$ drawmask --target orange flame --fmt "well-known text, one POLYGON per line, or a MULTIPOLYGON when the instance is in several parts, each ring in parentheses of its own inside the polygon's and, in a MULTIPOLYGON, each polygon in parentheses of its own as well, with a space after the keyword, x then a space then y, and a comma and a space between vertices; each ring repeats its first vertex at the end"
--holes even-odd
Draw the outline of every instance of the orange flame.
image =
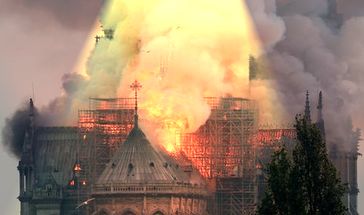
MULTIPOLYGON (((194 131, 204 124, 210 113, 210 109, 203 98, 207 96, 219 97, 229 95, 243 97, 249 97, 249 55, 259 56, 263 52, 261 47, 260 40, 256 33, 249 12, 243 0, 178 0, 174 1, 164 0, 159 1, 125 0, 111 0, 105 9, 102 21, 104 29, 114 29, 114 39, 109 42, 105 40, 102 48, 95 49, 95 58, 106 65, 99 68, 108 68, 109 62, 104 62, 105 56, 112 56, 112 60, 121 61, 110 65, 119 65, 121 68, 111 68, 123 76, 117 90, 117 97, 131 97, 132 93, 128 89, 131 82, 136 79, 142 83, 143 89, 140 93, 141 120, 140 124, 152 142, 161 144, 168 152, 175 152, 179 150, 181 143, 175 134, 194 131)), ((259 83, 255 94, 257 99, 273 101, 275 97, 271 95, 271 86, 263 83, 259 83)), ((264 102, 265 113, 269 113, 269 102, 264 102)), ((95 79, 95 84, 104 85, 109 83, 100 83, 95 79)))

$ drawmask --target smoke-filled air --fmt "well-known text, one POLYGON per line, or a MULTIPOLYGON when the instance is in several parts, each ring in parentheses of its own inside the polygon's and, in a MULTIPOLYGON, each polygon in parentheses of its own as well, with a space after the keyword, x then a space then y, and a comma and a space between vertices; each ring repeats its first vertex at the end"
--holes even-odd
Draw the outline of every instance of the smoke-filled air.
MULTIPOLYGON (((114 29, 114 40, 101 40, 90 59, 88 69, 88 76, 96 81, 89 87, 97 87, 101 96, 109 96, 115 93, 119 97, 126 97, 134 94, 129 87, 136 78, 143 86, 140 93, 141 119, 141 124, 149 137, 156 143, 162 143, 169 151, 173 151, 172 144, 175 140, 176 129, 189 132, 194 131, 208 119, 210 109, 203 97, 212 96, 230 96, 249 97, 249 55, 261 55, 260 41, 255 33, 247 8, 240 0, 218 1, 208 1, 204 0, 196 1, 173 1, 163 0, 146 3, 142 1, 112 1, 107 5, 101 22, 105 29, 114 29), (110 86, 104 90, 103 86, 110 86), (104 75, 106 72, 110 77, 104 75)), ((265 92, 260 94, 262 102, 268 100, 268 88, 256 89, 265 92)), ((85 92, 96 92, 87 87, 85 92)))
MULTIPOLYGON (((324 107, 328 141, 343 145, 344 141, 353 135, 351 118, 355 115, 354 126, 360 126, 364 119, 362 99, 358 99, 363 92, 364 78, 362 70, 364 66, 364 18, 346 8, 344 16, 340 16, 340 10, 333 12, 332 1, 322 0, 299 1, 287 0, 173 0, 156 0, 150 1, 132 0, 115 0, 105 3, 99 20, 90 36, 91 43, 86 47, 76 71, 66 74, 62 80, 64 92, 62 96, 56 98, 46 107, 40 108, 40 121, 45 125, 56 125, 75 124, 77 120, 77 110, 87 105, 89 97, 132 97, 134 92, 128 86, 137 79, 143 86, 139 93, 140 114, 141 125, 153 142, 162 144, 168 151, 174 151, 173 143, 175 131, 193 132, 208 119, 210 110, 203 97, 237 96, 256 100, 259 104, 260 124, 280 124, 293 121, 294 115, 303 111, 306 90, 311 92, 311 107, 314 115, 318 92, 322 89, 324 96, 324 107), (257 63, 254 75, 249 74, 249 62, 253 61, 257 63), (94 36, 100 37, 95 45, 94 36), (112 35, 108 34, 107 30, 113 30, 112 35)), ((17 143, 12 142, 12 123, 8 123, 3 132, 4 143, 14 148, 17 143)))

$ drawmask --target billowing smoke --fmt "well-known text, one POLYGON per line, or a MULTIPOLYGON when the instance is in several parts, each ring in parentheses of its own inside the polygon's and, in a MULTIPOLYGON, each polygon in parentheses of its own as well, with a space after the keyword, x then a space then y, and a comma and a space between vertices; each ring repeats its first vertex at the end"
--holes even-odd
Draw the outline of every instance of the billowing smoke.
POLYGON ((40 109, 40 116, 42 123, 42 125, 47 126, 63 125, 61 126, 69 125, 74 125, 76 121, 77 112, 78 111, 72 108, 75 107, 76 98, 76 93, 82 90, 85 86, 87 82, 83 76, 79 74, 75 73, 66 73, 62 78, 62 83, 63 95, 59 96, 54 99, 46 106, 40 109))
POLYGON ((112 40, 100 30, 97 34, 103 38, 98 42, 88 58, 85 70, 65 75, 63 81, 64 93, 41 110, 45 125, 74 124, 77 110, 82 104, 86 104, 89 97, 120 97, 133 95, 128 86, 137 78, 143 85, 140 95, 140 105, 144 111, 140 113, 141 124, 153 141, 162 143, 168 150, 173 151, 173 147, 168 144, 173 140, 177 128, 188 132, 194 130, 204 123, 210 113, 203 96, 234 96, 249 97, 259 101, 261 112, 261 122, 279 123, 285 120, 293 119, 294 114, 302 112, 306 90, 310 90, 312 108, 316 106, 315 100, 320 89, 324 92, 324 104, 326 125, 329 141, 341 144, 347 141, 352 136, 350 116, 357 114, 353 122, 363 121, 362 103, 359 98, 363 91, 364 46, 362 48, 364 31, 364 18, 355 16, 351 9, 347 9, 343 20, 332 11, 328 0, 295 1, 291 0, 226 0, 183 0, 133 1, 113 0, 108 3, 101 17, 101 22, 104 30, 113 30, 112 40), (259 62, 264 62, 265 78, 253 80, 249 86, 249 55, 255 56, 259 62))
MULTIPOLYGON (((95 46, 88 59, 85 71, 80 71, 76 74, 66 75, 63 81, 64 93, 61 97, 57 98, 41 111, 47 125, 69 124, 75 121, 75 110, 88 102, 89 97, 122 97, 134 95, 128 86, 137 78, 144 88, 140 91, 141 125, 153 142, 162 144, 170 151, 175 150, 171 144, 175 141, 176 130, 192 132, 205 122, 209 115, 209 107, 203 98, 207 96, 224 96, 228 95, 245 97, 249 97, 249 55, 260 56, 262 52, 259 39, 256 35, 248 12, 244 4, 238 0, 230 0, 224 3, 217 0, 213 1, 200 0, 196 2, 191 0, 170 1, 164 0, 148 2, 140 1, 123 1, 115 0, 108 3, 100 20, 104 30, 113 30, 112 39, 102 31, 96 33, 102 37, 95 46)), ((263 117, 271 118, 273 114, 267 109, 273 109, 278 107, 274 93, 268 81, 251 85, 252 96, 261 101, 264 111, 263 117)), ((283 21, 276 17, 273 13, 268 16, 260 9, 260 18, 269 25, 273 24, 277 26, 276 39, 267 38, 266 43, 273 47, 284 28, 283 21)))
MULTIPOLYGON (((29 126, 30 125, 29 110, 29 104, 23 104, 10 118, 6 119, 5 126, 2 131, 2 142, 7 149, 12 152, 15 156, 20 157, 22 152, 25 134, 25 132, 29 126)), ((34 114, 37 115, 37 112, 34 114)))
MULTIPOLYGON (((61 50, 54 47, 50 48, 46 47, 51 43, 55 44, 62 40, 67 41, 72 40, 76 37, 82 37, 92 26, 96 20, 102 4, 103 0, 92 0, 88 1, 80 0, 71 1, 57 0, 34 0, 30 1, 22 0, 1 0, 0 7, 0 19, 2 23, 3 31, 9 31, 14 35, 7 37, 10 33, 4 35, 3 40, 8 42, 9 46, 4 48, 2 57, 4 61, 12 61, 22 65, 15 68, 30 73, 36 73, 33 69, 40 71, 46 71, 42 75, 47 76, 51 76, 64 68, 69 68, 68 65, 63 67, 56 63, 51 63, 50 59, 56 61, 61 50), (42 56, 49 50, 56 51, 51 54, 47 52, 49 59, 41 59, 40 62, 49 62, 43 68, 31 68, 38 63, 28 63, 37 61, 37 57, 42 56), (25 56, 30 62, 21 60, 25 56), (29 40, 26 41, 21 40, 23 36, 29 40), (55 67, 54 72, 50 64, 55 67), (41 39, 45 40, 40 44, 41 39), (48 38, 51 34, 53 38, 48 38), (10 46, 13 50, 8 50, 10 46), (11 56, 16 56, 12 60, 11 56), (47 39, 51 40, 52 42, 47 41, 47 39), (63 32, 65 36, 61 36, 63 32), (17 51, 21 48, 21 52, 17 51), (16 55, 12 52, 17 52, 16 55)), ((61 125, 64 121, 70 124, 71 120, 65 118, 67 112, 77 112, 68 107, 73 99, 71 91, 81 86, 74 82, 81 78, 66 77, 70 75, 65 75, 64 84, 65 84, 64 93, 59 98, 55 98, 47 107, 37 109, 41 113, 36 117, 38 125, 61 125)), ((28 123, 28 109, 29 105, 26 100, 5 122, 5 126, 2 131, 2 142, 6 148, 16 156, 20 155, 22 149, 25 128, 28 123)), ((78 46, 77 42, 72 42, 75 46, 74 50, 78 50, 78 46)), ((71 58, 76 55, 72 53, 65 58, 71 58)), ((12 73, 11 68, 6 73, 12 73)), ((35 82, 35 87, 37 90, 37 83, 35 82)), ((24 75, 23 79, 28 78, 24 75)), ((37 100, 35 104, 37 107, 37 100)))
MULTIPOLYGON (((261 55, 260 40, 256 35, 244 3, 238 0, 221 1, 191 0, 181 0, 177 1, 161 0, 148 3, 141 1, 111 1, 102 21, 105 28, 115 29, 115 41, 118 45, 121 57, 117 58, 118 65, 114 65, 110 70, 122 75, 118 87, 117 96, 124 96, 132 95, 129 85, 136 79, 143 85, 140 95, 142 125, 153 142, 163 144, 169 151, 173 151, 172 144, 175 140, 176 129, 189 132, 194 131, 207 120, 210 112, 204 97, 213 96, 217 97, 230 95, 244 97, 249 97, 249 55, 261 55), (125 67, 120 67, 125 59, 125 54, 128 56, 125 67)), ((262 108, 266 110, 262 116, 269 117, 275 96, 268 84, 254 84, 251 90, 255 92, 253 96, 261 101, 262 108)), ((284 27, 282 21, 272 14, 268 16, 262 10, 260 19, 277 27, 277 38, 284 27)), ((264 41, 272 46, 278 41, 273 39, 264 41)), ((102 47, 100 53, 103 59, 106 48, 102 47)), ((111 49, 112 44, 106 41, 111 49)))
POLYGON ((338 1, 339 11, 339 12, 343 14, 344 18, 348 19, 351 18, 355 17, 364 16, 364 9, 363 11, 364 5, 364 1, 360 0, 340 0, 342 1, 338 1))
MULTIPOLYGON (((248 0, 248 4, 254 10, 253 6, 259 2, 267 6, 276 5, 277 9, 277 14, 284 21, 285 31, 273 49, 268 45, 265 56, 271 64, 272 76, 276 82, 276 89, 279 98, 289 115, 302 112, 305 90, 311 91, 311 107, 315 108, 317 104, 317 95, 321 89, 324 93, 324 107, 328 141, 342 146, 349 151, 352 147, 351 142, 352 132, 351 117, 353 117, 355 126, 363 126, 364 116, 361 108, 364 104, 360 98, 363 93, 364 43, 363 35, 364 31, 364 17, 360 17, 354 10, 350 11, 353 5, 360 5, 358 1, 346 2, 342 1, 312 0, 306 1, 278 0, 277 4, 274 0, 248 0), (342 17, 340 11, 345 11, 342 17)), ((252 15, 258 32, 264 37, 271 35, 275 39, 274 34, 267 34, 268 29, 276 29, 273 25, 268 26, 255 17, 253 11, 252 15)), ((271 10, 264 10, 269 14, 271 10)), ((364 7, 360 6, 362 12, 364 7)))

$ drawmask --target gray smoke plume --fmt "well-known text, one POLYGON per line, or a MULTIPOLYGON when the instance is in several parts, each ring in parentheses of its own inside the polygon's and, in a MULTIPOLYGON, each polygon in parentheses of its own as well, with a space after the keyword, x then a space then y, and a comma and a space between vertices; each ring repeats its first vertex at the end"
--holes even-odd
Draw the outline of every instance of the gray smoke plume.
POLYGON ((340 10, 339 10, 343 15, 346 19, 352 18, 355 17, 364 16, 364 1, 360 0, 341 0, 343 1, 339 1, 338 5, 340 10))
POLYGON ((43 126, 57 126, 74 125, 75 123, 74 119, 76 118, 75 115, 76 115, 75 110, 72 110, 72 104, 77 93, 81 89, 83 89, 87 82, 83 76, 76 73, 66 73, 62 78, 62 83, 63 95, 57 97, 51 101, 47 106, 40 108, 39 116, 43 126))
POLYGON ((263 37, 271 37, 277 40, 276 33, 269 33, 276 31, 277 27, 273 25, 268 26, 255 16, 254 5, 261 3, 267 8, 276 8, 276 10, 264 10, 267 15, 272 13, 284 22, 284 31, 274 46, 264 44, 266 49, 265 56, 270 63, 272 76, 276 82, 276 90, 289 116, 302 112, 305 98, 304 94, 307 89, 311 92, 311 107, 315 113, 318 92, 322 90, 324 94, 324 113, 327 132, 328 142, 340 145, 350 151, 353 147, 352 140, 353 134, 351 117, 355 126, 363 126, 364 114, 360 107, 364 106, 364 101, 360 99, 364 89, 364 77, 363 73, 364 63, 364 19, 363 14, 357 13, 358 9, 354 10, 352 6, 356 5, 360 7, 360 11, 364 11, 364 5, 354 0, 348 2, 329 0, 311 0, 305 1, 283 0, 247 0, 249 6, 259 34, 263 37))
MULTIPOLYGON (((348 149, 352 148, 352 118, 354 125, 364 127, 359 123, 364 121, 363 107, 364 103, 360 98, 364 90, 364 74, 362 70, 364 66, 364 19, 359 11, 364 11, 363 7, 359 0, 350 0, 350 4, 355 5, 363 10, 349 6, 338 2, 338 11, 329 11, 331 0, 309 0, 305 1, 289 0, 246 0, 257 30, 265 49, 265 58, 270 62, 271 78, 277 82, 274 86, 280 101, 285 108, 287 118, 292 119, 295 114, 302 112, 306 90, 311 91, 311 104, 313 115, 316 104, 318 91, 322 90, 324 94, 324 113, 327 132, 328 142, 338 144, 348 149), (343 13, 342 19, 339 12, 343 13)), ((96 47, 89 60, 86 73, 89 79, 77 74, 66 74, 63 78, 63 95, 55 99, 47 106, 40 109, 39 118, 43 125, 70 125, 75 117, 66 118, 65 116, 75 115, 73 105, 82 104, 91 96, 117 96, 123 69, 128 64, 127 60, 138 54, 140 43, 137 32, 131 30, 123 37, 130 38, 126 44, 116 40, 101 40, 96 47)), ((34 11, 26 9, 26 13, 35 13, 39 8, 46 9, 46 14, 68 27, 77 28, 86 23, 90 25, 95 19, 89 19, 82 21, 84 13, 96 13, 100 5, 98 1, 52 1, 38 0, 30 2, 18 0, 14 1, 7 0, 4 4, 8 7, 33 8, 34 11), (79 12, 84 7, 86 11, 79 12)), ((26 122, 27 114, 22 107, 9 119, 3 133, 3 142, 18 156, 23 139, 24 124, 20 121, 26 122)), ((125 26, 112 26, 115 30, 116 37, 124 33, 125 26)), ((0 15, 5 10, 0 9, 0 15)), ((44 17, 41 12, 39 18, 44 17)))
MULTIPOLYGON (((28 103, 24 103, 17 111, 15 111, 11 117, 6 119, 5 126, 2 131, 2 142, 7 149, 11 152, 17 157, 19 158, 21 155, 24 141, 25 133, 30 124, 29 113, 29 105, 28 103)), ((35 114, 37 117, 37 110, 35 114)))
MULTIPOLYGON (((26 34, 29 32, 33 33, 38 31, 47 34, 52 31, 52 28, 59 28, 67 32, 71 32, 70 37, 76 33, 73 32, 80 32, 80 36, 84 32, 88 32, 94 24, 103 5, 103 0, 34 0, 30 1, 24 0, 0 0, 0 20, 13 24, 18 24, 23 27, 19 32, 26 34)), ((38 125, 46 126, 49 125, 67 125, 71 124, 70 120, 64 116, 71 112, 76 112, 71 109, 70 104, 77 90, 83 85, 84 81, 82 76, 75 74, 65 74, 62 81, 63 92, 61 96, 56 98, 45 107, 38 107, 38 113, 36 117, 38 125)), ((5 122, 5 126, 2 131, 2 142, 5 147, 16 156, 20 155, 24 138, 24 132, 29 122, 28 115, 28 102, 24 102, 25 104, 20 106, 5 122)), ((40 45, 39 48, 32 51, 35 56, 41 56, 44 48, 40 45)), ((32 43, 33 37, 30 35, 28 43, 32 43)), ((44 68, 36 68, 41 71, 47 69, 46 65, 44 68)), ((52 39, 59 40, 60 36, 52 39)))
MULTIPOLYGON (((35 122, 35 126, 55 126, 75 125, 71 118, 66 116, 72 115, 70 108, 76 92, 87 83, 81 75, 74 73, 68 73, 63 76, 62 80, 62 84, 64 95, 57 97, 44 107, 40 108, 35 108, 34 118, 35 122)), ((21 156, 24 140, 25 132, 30 123, 29 113, 29 102, 24 102, 10 117, 5 120, 5 125, 2 131, 2 142, 6 149, 7 149, 18 158, 21 156)))
POLYGON ((16 15, 25 19, 31 18, 33 22, 34 21, 42 23, 48 23, 52 21, 58 22, 64 26, 70 28, 85 29, 89 29, 93 24, 103 4, 104 0, 34 0, 30 1, 26 0, 2 0, 0 10, 0 16, 11 16, 16 15))

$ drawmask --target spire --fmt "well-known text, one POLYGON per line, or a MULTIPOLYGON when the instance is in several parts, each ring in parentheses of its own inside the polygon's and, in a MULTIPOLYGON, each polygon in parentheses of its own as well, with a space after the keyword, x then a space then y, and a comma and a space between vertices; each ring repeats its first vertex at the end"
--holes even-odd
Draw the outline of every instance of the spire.
POLYGON ((33 157, 32 155, 32 151, 34 135, 34 112, 34 104, 32 98, 30 98, 29 103, 29 115, 28 113, 29 119, 29 123, 27 127, 26 128, 24 136, 23 150, 22 153, 21 160, 25 162, 32 162, 33 157))
POLYGON ((322 112, 323 105, 322 102, 322 93, 320 90, 319 94, 318 107, 317 105, 318 113, 318 121, 322 120, 323 119, 322 112))
POLYGON ((307 90, 306 94, 306 98, 305 109, 304 118, 309 122, 311 122, 310 109, 309 97, 309 93, 307 90))
POLYGON ((29 101, 30 109, 30 114, 33 114, 34 107, 34 103, 32 98, 30 98, 30 103, 29 101))
POLYGON ((31 148, 33 145, 34 134, 35 128, 35 124, 34 120, 35 110, 34 103, 32 98, 30 98, 29 103, 29 124, 30 122, 29 127, 29 139, 30 137, 29 142, 31 148))
POLYGON ((29 132, 33 133, 34 125, 34 103, 32 98, 30 98, 29 107, 29 111, 30 127, 31 131, 29 132))
POLYGON ((135 105, 134 122, 134 127, 138 127, 138 99, 137 101, 138 93, 137 95, 138 90, 140 90, 142 86, 136 79, 130 86, 130 88, 134 90, 135 94, 135 105))
POLYGON ((318 105, 317 108, 318 110, 317 125, 320 130, 322 136, 325 140, 325 129, 323 115, 323 106, 322 93, 320 90, 319 95, 318 105))

